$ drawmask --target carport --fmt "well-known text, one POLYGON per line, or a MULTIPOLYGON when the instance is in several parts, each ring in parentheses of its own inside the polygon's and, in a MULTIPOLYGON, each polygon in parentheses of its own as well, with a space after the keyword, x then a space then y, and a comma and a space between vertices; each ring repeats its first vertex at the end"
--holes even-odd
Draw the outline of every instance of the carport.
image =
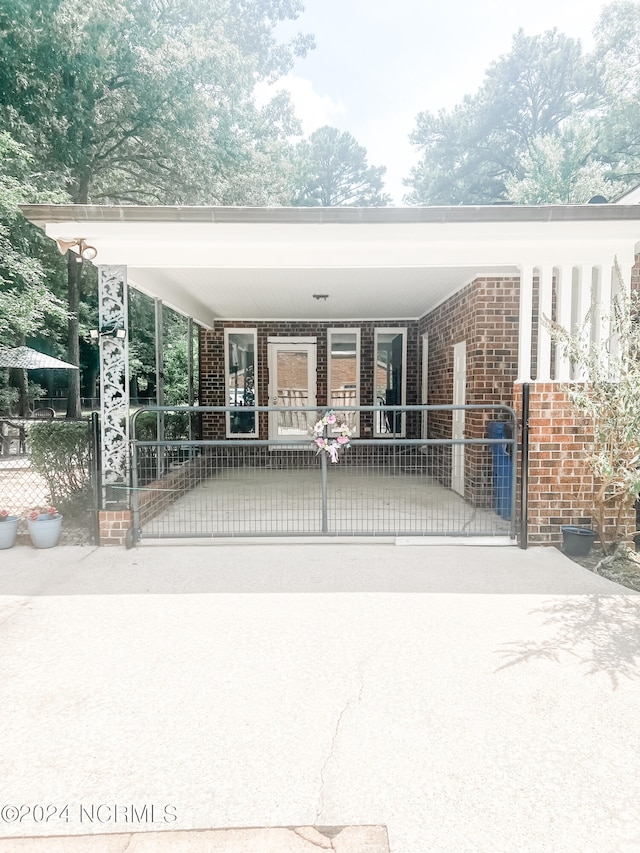
MULTIPOLYGON (((468 402, 513 405, 523 383, 533 382, 540 388, 573 378, 570 365, 553 347, 541 315, 554 316, 564 324, 582 321, 594 299, 606 305, 616 284, 611 272, 617 258, 628 286, 639 236, 640 205, 508 206, 419 208, 254 208, 25 205, 23 213, 63 247, 95 249, 99 273, 102 406, 102 458, 105 506, 114 510, 112 485, 130 489, 127 288, 136 288, 185 315, 200 331, 200 404, 221 407, 228 402, 233 353, 250 341, 258 406, 280 402, 281 386, 270 387, 282 353, 306 359, 303 389, 285 389, 290 399, 323 409, 336 403, 329 385, 329 356, 341 346, 340 337, 351 336, 359 364, 358 387, 350 390, 356 405, 458 405, 457 413, 425 419, 409 434, 402 425, 394 437, 461 441, 486 435, 486 417, 472 418, 463 408, 468 402), (402 383, 379 395, 374 374, 384 348, 401 362, 402 383), (490 292, 489 304, 479 297, 490 292)), ((465 448, 453 453, 447 486, 469 503, 474 487, 486 488, 486 461, 465 448)), ((250 433, 254 440, 281 439, 281 418, 257 418, 250 433)), ((204 438, 232 443, 249 438, 212 421, 204 438)), ((375 422, 363 425, 362 439, 386 439, 375 422)), ((594 315, 593 334, 598 341, 607 332, 594 315)), ((162 351, 158 352, 158 388, 161 403, 162 351)), ((550 527, 541 517, 540 530, 550 527)))

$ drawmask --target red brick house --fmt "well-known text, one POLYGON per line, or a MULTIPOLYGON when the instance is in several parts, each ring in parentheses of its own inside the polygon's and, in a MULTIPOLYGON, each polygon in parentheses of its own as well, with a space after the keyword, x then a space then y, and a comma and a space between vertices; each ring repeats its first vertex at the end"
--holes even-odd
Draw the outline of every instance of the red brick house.
MULTIPOLYGON (((581 454, 586 435, 569 414, 560 384, 580 379, 553 346, 540 316, 547 315, 569 326, 581 321, 593 301, 605 306, 618 282, 612 272, 617 258, 627 287, 638 274, 636 260, 640 250, 640 205, 622 204, 353 209, 27 206, 23 213, 56 240, 95 247, 101 275, 104 321, 116 316, 108 305, 121 299, 126 286, 138 288, 193 319, 200 329, 200 404, 226 406, 232 400, 258 405, 283 404, 283 395, 302 405, 506 404, 520 412, 523 382, 531 385, 530 473, 528 499, 530 542, 558 542, 561 524, 585 522, 588 499, 581 454)), ((416 418, 398 420, 393 429, 407 438, 464 436, 478 439, 486 434, 486 412, 432 412, 427 425, 416 418)), ((247 434, 266 439, 289 434, 297 426, 262 413, 247 419, 211 419, 210 434, 230 440, 247 434)), ((359 414, 358 436, 384 439, 389 423, 372 411, 359 414)), ((464 495, 473 479, 474 450, 469 448, 458 491, 464 495)), ((592 331, 595 340, 604 340, 607 331, 596 316, 592 331)))

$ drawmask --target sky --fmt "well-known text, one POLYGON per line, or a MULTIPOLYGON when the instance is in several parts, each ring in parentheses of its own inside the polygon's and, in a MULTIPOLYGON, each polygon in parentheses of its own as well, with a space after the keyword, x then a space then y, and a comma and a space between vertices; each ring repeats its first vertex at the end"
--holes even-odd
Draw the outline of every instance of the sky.
POLYGON ((530 36, 555 28, 569 36, 581 39, 585 51, 592 48, 592 33, 604 3, 600 0, 537 0, 533 3, 515 0, 349 0, 305 0, 305 11, 293 25, 288 24, 280 31, 313 33, 317 48, 295 64, 291 73, 276 84, 289 90, 306 135, 326 123, 351 133, 367 151, 369 165, 386 166, 386 190, 392 195, 394 204, 401 204, 406 188, 401 184, 417 161, 417 150, 408 141, 419 112, 448 109, 478 89, 489 63, 510 51, 512 38, 520 27, 530 36))

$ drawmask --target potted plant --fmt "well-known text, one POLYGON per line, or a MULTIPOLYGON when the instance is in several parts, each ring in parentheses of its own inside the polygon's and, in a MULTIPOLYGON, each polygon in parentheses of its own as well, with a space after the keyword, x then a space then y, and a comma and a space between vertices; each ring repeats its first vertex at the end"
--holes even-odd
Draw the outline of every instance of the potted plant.
POLYGON ((9 514, 8 510, 2 509, 0 512, 0 550, 11 548, 15 544, 17 532, 18 517, 9 514))
POLYGON ((29 533, 33 546, 41 549, 54 547, 57 543, 59 538, 61 529, 62 516, 54 507, 50 506, 40 510, 37 509, 31 512, 27 518, 27 522, 29 533))

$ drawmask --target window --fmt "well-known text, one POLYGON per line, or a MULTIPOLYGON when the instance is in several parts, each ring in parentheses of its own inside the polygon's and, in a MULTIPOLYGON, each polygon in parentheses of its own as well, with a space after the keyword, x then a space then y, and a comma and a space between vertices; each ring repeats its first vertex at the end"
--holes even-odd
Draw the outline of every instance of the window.
MULTIPOLYGON (((378 328, 374 334, 375 369, 374 382, 374 406, 406 405, 406 328, 378 328)), ((382 436, 389 434, 404 436, 406 427, 406 413, 388 411, 375 413, 375 435, 382 436)))
MULTIPOLYGON (((360 406, 360 329, 330 328, 327 333, 327 344, 328 354, 327 401, 329 407, 338 409, 347 406, 360 406)), ((359 425, 359 416, 357 412, 345 412, 345 418, 352 430, 357 433, 359 425)))
POLYGON ((257 413, 246 411, 246 407, 256 406, 257 371, 256 367, 257 329, 225 329, 225 378, 226 396, 225 405, 232 407, 231 411, 226 414, 226 422, 227 436, 250 434, 256 438, 258 434, 257 413))

